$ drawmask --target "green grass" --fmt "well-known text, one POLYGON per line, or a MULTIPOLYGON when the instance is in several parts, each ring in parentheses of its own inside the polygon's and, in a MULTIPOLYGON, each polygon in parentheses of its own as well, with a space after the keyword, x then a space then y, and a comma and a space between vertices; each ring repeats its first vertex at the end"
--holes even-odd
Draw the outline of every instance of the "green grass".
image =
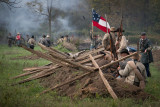
MULTIPOLYGON (((110 97, 106 98, 103 98, 98 95, 94 98, 90 98, 80 99, 79 98, 71 99, 67 97, 63 96, 58 96, 56 92, 54 91, 48 93, 43 95, 39 95, 39 93, 46 89, 39 84, 39 80, 35 80, 24 84, 13 86, 11 86, 11 84, 21 80, 23 78, 14 80, 10 79, 10 78, 22 73, 23 73, 22 69, 26 67, 39 66, 49 63, 50 62, 43 59, 33 60, 10 60, 10 59, 15 57, 27 55, 31 55, 32 54, 28 52, 23 49, 18 47, 14 47, 10 48, 4 45, 1 45, 0 48, 0 107, 52 107, 81 107, 85 106, 86 107, 95 107, 93 106, 100 107, 129 107, 127 106, 134 107, 142 107, 140 106, 149 107, 158 107, 160 106, 160 102, 156 101, 149 100, 143 101, 137 101, 130 99, 124 99, 114 100, 110 97)), ((153 64, 151 66, 152 77, 148 79, 148 83, 146 88, 145 91, 160 99, 160 84, 159 86, 160 80, 160 74, 153 64)), ((68 51, 68 50, 61 48, 60 49, 57 45, 56 49, 59 49, 64 52, 64 51, 68 51)), ((35 50, 40 50, 40 48, 36 46, 35 50)))

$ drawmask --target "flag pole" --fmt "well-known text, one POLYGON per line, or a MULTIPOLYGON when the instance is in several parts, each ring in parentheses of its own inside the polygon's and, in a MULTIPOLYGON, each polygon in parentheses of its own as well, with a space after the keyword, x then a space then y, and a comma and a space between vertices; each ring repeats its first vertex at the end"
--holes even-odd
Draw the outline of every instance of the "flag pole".
POLYGON ((106 28, 108 34, 107 22, 107 17, 105 13, 106 23, 106 28))
MULTIPOLYGON (((92 39, 93 37, 93 29, 94 31, 93 26, 93 21, 92 24, 92 39)), ((92 7, 92 13, 93 11, 94 7, 93 9, 92 7)))
POLYGON ((105 13, 106 23, 106 27, 107 33, 105 34, 109 33, 110 37, 110 45, 111 57, 113 58, 112 56, 113 52, 112 54, 112 49, 111 36, 109 32, 108 33, 107 22, 107 17, 105 13))

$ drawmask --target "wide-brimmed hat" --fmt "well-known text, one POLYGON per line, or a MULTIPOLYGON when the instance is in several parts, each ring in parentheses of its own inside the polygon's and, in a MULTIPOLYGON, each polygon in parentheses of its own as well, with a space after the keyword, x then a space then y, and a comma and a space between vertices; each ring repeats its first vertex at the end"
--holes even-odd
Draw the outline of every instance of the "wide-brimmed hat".
POLYGON ((17 35, 21 34, 19 33, 18 31, 17 35))
POLYGON ((110 30, 111 32, 115 32, 116 31, 115 27, 111 27, 110 30))
POLYGON ((117 28, 115 32, 125 32, 125 30, 120 29, 122 28, 117 28))
POLYGON ((49 38, 51 36, 48 35, 45 37, 49 38))
POLYGON ((121 53, 119 54, 126 53, 129 55, 129 53, 127 49, 122 49, 120 52, 121 53))

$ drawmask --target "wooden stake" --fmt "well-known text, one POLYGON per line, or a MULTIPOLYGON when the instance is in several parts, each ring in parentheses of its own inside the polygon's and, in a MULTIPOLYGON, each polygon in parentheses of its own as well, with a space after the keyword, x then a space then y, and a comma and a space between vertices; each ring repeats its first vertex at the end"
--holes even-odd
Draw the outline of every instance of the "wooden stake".
MULTIPOLYGON (((134 52, 134 53, 120 59, 112 62, 108 64, 104 65, 101 67, 99 68, 103 70, 104 69, 112 65, 124 60, 137 54, 137 52, 134 52)), ((96 68, 95 70, 97 70, 96 68)))
POLYGON ((104 83, 108 91, 111 95, 113 98, 114 99, 118 99, 117 95, 115 93, 107 80, 104 76, 102 71, 99 66, 96 62, 92 56, 93 55, 89 55, 89 56, 91 59, 94 66, 99 69, 99 72, 100 76, 104 83))

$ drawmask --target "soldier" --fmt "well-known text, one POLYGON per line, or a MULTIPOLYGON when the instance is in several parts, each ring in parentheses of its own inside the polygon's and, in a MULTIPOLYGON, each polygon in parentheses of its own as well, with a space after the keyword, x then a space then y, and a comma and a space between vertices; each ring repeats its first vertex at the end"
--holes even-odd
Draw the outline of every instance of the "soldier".
POLYGON ((58 39, 57 44, 63 43, 64 39, 64 36, 60 36, 62 37, 58 39))
POLYGON ((10 32, 7 38, 8 42, 8 46, 11 47, 12 45, 12 36, 10 32))
POLYGON ((110 32, 110 33, 112 36, 112 38, 115 45, 116 40, 115 31, 116 31, 115 27, 111 27, 110 32))
POLYGON ((115 35, 115 31, 116 31, 114 27, 111 27, 110 32, 111 33, 106 33, 103 38, 102 43, 103 48, 104 47, 106 51, 112 51, 112 52, 114 55, 114 57, 118 56, 116 55, 115 42, 116 40, 115 35))
POLYGON ((96 49, 98 44, 97 43, 97 36, 96 35, 92 36, 94 37, 90 36, 91 41, 91 45, 90 49, 93 50, 91 49, 96 49))
POLYGON ((147 75, 149 77, 151 77, 151 74, 149 70, 149 63, 153 62, 152 50, 151 52, 152 48, 152 46, 150 40, 146 37, 146 33, 144 32, 142 32, 141 35, 140 42, 139 40, 140 47, 141 59, 140 60, 144 65, 146 69, 147 75))
POLYGON ((34 35, 31 35, 33 36, 29 39, 28 43, 30 48, 33 49, 34 49, 34 47, 36 43, 34 39, 34 35))
POLYGON ((46 37, 46 44, 47 42, 46 46, 49 47, 51 46, 50 36, 48 34, 46 37))
POLYGON ((70 40, 67 34, 64 38, 64 42, 70 42, 70 40))
POLYGON ((39 42, 40 43, 46 46, 47 45, 46 40, 46 35, 43 35, 39 42))
POLYGON ((26 35, 26 42, 28 49, 30 47, 28 42, 30 38, 29 35, 26 35))
POLYGON ((116 51, 118 55, 118 59, 122 58, 121 57, 120 54, 119 54, 122 49, 126 49, 127 47, 127 42, 126 37, 121 33, 125 31, 120 29, 122 28, 119 28, 116 30, 117 34, 117 39, 115 44, 116 48, 117 51, 116 51))
MULTIPOLYGON (((127 62, 131 60, 131 58, 128 58, 120 62, 119 63, 119 68, 117 68, 123 70, 125 67, 127 63, 127 62)), ((129 55, 129 53, 127 49, 122 49, 120 53, 120 54, 122 58, 128 55, 129 55)))
POLYGON ((20 46, 21 40, 21 38, 20 33, 17 33, 16 40, 17 46, 20 46))
POLYGON ((123 77, 121 78, 117 78, 117 79, 128 83, 133 85, 140 86, 141 88, 143 87, 144 89, 144 83, 146 80, 146 71, 144 66, 141 62, 137 61, 139 60, 139 55, 137 54, 133 56, 131 61, 128 61, 124 69, 123 70, 119 70, 119 74, 123 77))

